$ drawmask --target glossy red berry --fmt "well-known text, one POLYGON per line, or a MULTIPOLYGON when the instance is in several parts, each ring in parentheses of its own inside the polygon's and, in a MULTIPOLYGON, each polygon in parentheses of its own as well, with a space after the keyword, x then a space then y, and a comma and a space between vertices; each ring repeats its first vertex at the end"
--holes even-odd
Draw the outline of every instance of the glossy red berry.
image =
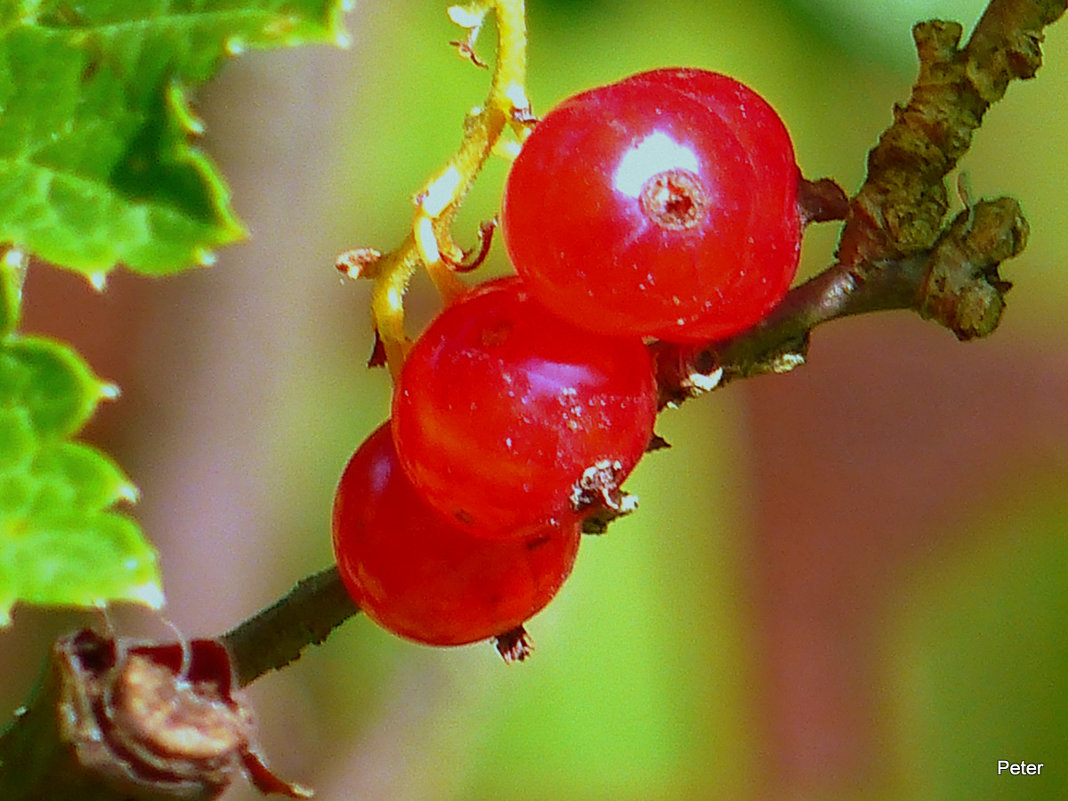
POLYGON ((751 89, 725 75, 692 69, 664 69, 641 74, 573 96, 549 112, 536 126, 517 157, 507 178, 502 209, 502 229, 509 255, 533 294, 550 309, 578 324, 603 333, 650 336, 672 341, 699 341, 725 337, 757 323, 783 297, 796 271, 801 230, 797 201, 798 172, 790 139, 777 113, 751 89))
POLYGON ((473 533, 488 537, 515 536, 544 525, 578 520, 601 495, 610 496, 647 449, 657 409, 657 396, 650 354, 640 339, 594 335, 548 313, 530 295, 517 277, 488 282, 444 310, 413 345, 402 368, 393 398, 393 429, 400 459, 409 476, 429 502, 473 533))
POLYGON ((472 536, 429 507, 400 467, 387 423, 365 441, 349 461, 338 486, 333 507, 333 545, 340 576, 357 605, 377 623, 400 636, 431 645, 457 645, 503 635, 519 627, 550 601, 571 571, 581 536, 576 525, 544 527, 514 539, 485 539, 472 536))

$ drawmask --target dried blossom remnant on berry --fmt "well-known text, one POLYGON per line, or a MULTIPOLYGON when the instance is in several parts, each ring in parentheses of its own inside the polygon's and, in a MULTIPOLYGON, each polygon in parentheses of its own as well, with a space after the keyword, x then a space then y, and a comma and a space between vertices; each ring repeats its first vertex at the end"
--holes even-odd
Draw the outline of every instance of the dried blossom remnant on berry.
POLYGON ((605 533, 609 523, 636 510, 638 503, 638 496, 622 491, 619 486, 623 477, 623 467, 621 461, 606 459, 597 462, 585 470, 572 488, 570 499, 572 511, 583 513, 582 530, 583 534, 600 535, 605 533))
POLYGON ((620 491, 618 503, 614 508, 604 507, 597 508, 582 519, 581 530, 583 534, 598 536, 605 534, 610 523, 635 511, 638 506, 638 497, 631 493, 620 491))
POLYGON ((619 487, 623 465, 619 460, 603 459, 586 468, 572 487, 569 504, 574 511, 579 512, 601 507, 614 510, 618 508, 622 497, 619 487))
POLYGON ((514 629, 497 636, 494 641, 495 647, 506 664, 525 661, 534 652, 533 644, 527 632, 523 626, 519 626, 514 629))
POLYGON ((658 173, 649 178, 642 186, 639 197, 639 205, 645 215, 654 223, 665 230, 680 231, 694 228, 701 223, 708 205, 708 198, 697 175, 687 169, 675 168, 658 173))

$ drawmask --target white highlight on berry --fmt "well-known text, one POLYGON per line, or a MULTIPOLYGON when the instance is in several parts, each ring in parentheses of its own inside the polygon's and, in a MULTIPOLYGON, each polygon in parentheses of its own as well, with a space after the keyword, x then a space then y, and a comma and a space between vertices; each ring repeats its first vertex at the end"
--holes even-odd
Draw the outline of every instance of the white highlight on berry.
POLYGON ((695 173, 699 172, 699 160, 693 149, 674 140, 667 134, 661 131, 657 131, 644 138, 624 154, 617 167, 613 176, 613 187, 629 197, 638 198, 646 182, 655 175, 672 169, 683 169, 695 173))

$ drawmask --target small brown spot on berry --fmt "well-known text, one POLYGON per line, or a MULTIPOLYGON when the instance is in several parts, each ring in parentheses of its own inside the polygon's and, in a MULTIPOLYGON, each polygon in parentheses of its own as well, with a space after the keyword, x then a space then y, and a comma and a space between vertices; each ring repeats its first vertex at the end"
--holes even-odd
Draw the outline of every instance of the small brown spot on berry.
POLYGON ((512 325, 507 322, 501 322, 494 325, 488 325, 482 329, 480 338, 483 346, 492 347, 500 345, 507 341, 512 332, 512 325))
POLYGON ((528 539, 525 543, 526 550, 533 551, 547 545, 551 542, 551 537, 547 535, 540 535, 528 539))

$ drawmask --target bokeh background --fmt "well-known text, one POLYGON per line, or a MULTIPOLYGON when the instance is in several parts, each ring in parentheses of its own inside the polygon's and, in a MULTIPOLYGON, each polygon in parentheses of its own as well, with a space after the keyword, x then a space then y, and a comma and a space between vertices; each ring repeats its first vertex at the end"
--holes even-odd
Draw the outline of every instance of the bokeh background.
MULTIPOLYGON (((1033 229, 1026 253, 1003 267, 1014 286, 1001 329, 989 340, 966 344, 908 313, 887 313, 834 323, 815 332, 808 365, 789 375, 744 381, 663 415, 659 429, 675 447, 649 456, 629 481, 642 508, 584 546, 572 578, 556 601, 529 626, 538 650, 531 661, 506 668, 487 644, 439 651, 397 640, 358 616, 294 666, 253 686, 263 748, 283 775, 315 785, 323 801, 660 801, 880 801, 1068 798, 1068 328, 1068 156, 1068 21, 1049 29, 1043 70, 991 110, 963 166, 974 195, 1019 197, 1033 229), (1041 777, 997 776, 1000 759, 1045 763, 1041 777)), ((333 257, 351 246, 393 247, 405 234, 410 195, 458 144, 462 115, 484 97, 488 75, 456 57, 444 2, 358 2, 347 18, 353 46, 244 55, 199 95, 208 131, 202 144, 232 180, 235 205, 252 234, 207 270, 157 282, 117 273, 102 296, 73 276, 45 267, 29 275, 25 328, 73 340, 101 375, 122 385, 123 397, 100 411, 87 434, 117 456, 144 493, 136 512, 160 549, 170 619, 190 636, 219 634, 331 560, 328 521, 334 483, 350 453, 387 415, 389 384, 384 371, 369 371, 368 286, 338 280, 333 257)), ((907 94, 916 68, 909 27, 919 18, 957 18, 969 31, 985 5, 979 0, 707 0, 529 0, 530 94, 538 113, 575 91, 659 65, 693 65, 729 72, 764 93, 788 123, 806 176, 833 176, 850 192, 863 180, 864 155, 907 94)), ((18 609, 13 627, 0 633, 0 695, 5 716, 25 699, 52 637, 87 620, 79 613, 18 609)), ((460 219, 460 241, 495 209, 506 165, 491 163, 460 219)), ((824 224, 806 235, 802 275, 816 272, 831 259, 837 226, 824 224)), ((112 616, 122 633, 166 636, 156 615, 121 607, 112 616)), ((410 297, 416 320, 431 313, 437 300, 423 280, 410 297)), ((506 270, 499 242, 487 271, 506 270)), ((239 787, 227 801, 257 797, 239 787)), ((479 52, 492 56, 489 29, 479 52)))

